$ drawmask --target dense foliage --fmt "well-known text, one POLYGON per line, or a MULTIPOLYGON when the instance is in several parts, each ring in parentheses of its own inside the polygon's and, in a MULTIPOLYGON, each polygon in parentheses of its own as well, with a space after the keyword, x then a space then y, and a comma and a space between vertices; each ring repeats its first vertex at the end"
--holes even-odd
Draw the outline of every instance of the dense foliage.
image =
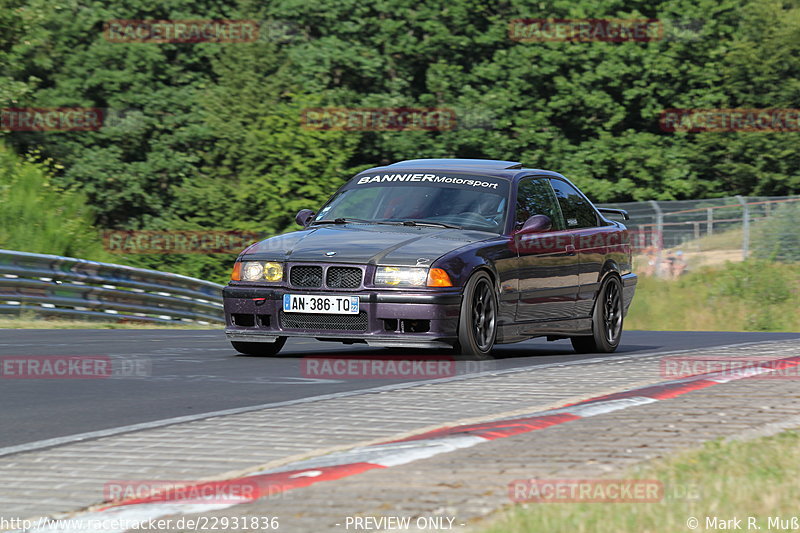
MULTIPOLYGON (((779 195, 800 192, 800 133, 666 133, 659 129, 659 113, 668 108, 800 108, 800 10, 797 0, 605 0, 553 2, 457 0, 339 0, 299 1, 129 0, 125 2, 70 0, 0 0, 0 107, 98 107, 112 110, 116 119, 97 132, 6 132, 4 143, 20 155, 34 151, 53 163, 53 184, 80 192, 94 209, 98 227, 115 229, 236 229, 275 233, 291 227, 293 215, 300 207, 315 207, 356 170, 408 157, 476 157, 520 160, 531 166, 562 171, 598 201, 698 198, 740 194, 779 195), (318 131, 300 126, 302 109, 326 107, 446 107, 457 112, 458 128, 441 132, 318 131), (249 43, 117 43, 103 37, 103 23, 113 19, 254 19, 262 24, 258 41, 249 43), (647 42, 519 42, 509 38, 509 20, 520 18, 654 18, 665 22, 664 39, 647 42)), ((123 257, 126 262, 220 279, 231 257, 165 256, 123 257)))
POLYGON ((48 168, 43 164, 21 158, 9 150, 0 146, 0 225, 0 248, 42 253, 54 253, 67 256, 88 257, 99 260, 112 258, 103 249, 103 244, 93 226, 94 221, 91 209, 87 206, 81 193, 62 189, 54 185, 48 168))

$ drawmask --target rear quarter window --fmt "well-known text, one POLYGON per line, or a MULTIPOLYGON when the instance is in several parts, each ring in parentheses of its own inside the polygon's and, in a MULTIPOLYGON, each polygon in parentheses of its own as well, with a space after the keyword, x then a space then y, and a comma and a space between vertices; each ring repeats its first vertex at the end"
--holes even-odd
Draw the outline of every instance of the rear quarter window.
POLYGON ((598 226, 598 220, 597 215, 594 209, 590 204, 574 187, 562 180, 551 178, 550 181, 559 203, 564 219, 566 229, 570 229, 594 227, 598 226))

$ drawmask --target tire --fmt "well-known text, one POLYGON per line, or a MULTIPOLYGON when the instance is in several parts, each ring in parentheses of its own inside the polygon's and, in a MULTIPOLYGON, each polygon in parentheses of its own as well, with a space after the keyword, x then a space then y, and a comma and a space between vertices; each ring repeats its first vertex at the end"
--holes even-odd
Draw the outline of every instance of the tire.
POLYGON ((476 359, 485 359, 489 358, 497 336, 497 323, 498 305, 497 296, 494 285, 487 273, 481 271, 473 275, 469 280, 464 290, 459 317, 458 334, 458 343, 454 348, 456 353, 476 359))
POLYGON ((593 334, 589 336, 571 337, 571 343, 576 353, 613 353, 619 345, 623 329, 623 310, 622 283, 617 276, 611 275, 603 284, 598 294, 592 314, 592 326, 593 334))
POLYGON ((280 337, 274 342, 237 342, 231 341, 232 347, 241 354, 251 356, 263 356, 261 357, 275 356, 283 347, 286 341, 287 337, 280 337))

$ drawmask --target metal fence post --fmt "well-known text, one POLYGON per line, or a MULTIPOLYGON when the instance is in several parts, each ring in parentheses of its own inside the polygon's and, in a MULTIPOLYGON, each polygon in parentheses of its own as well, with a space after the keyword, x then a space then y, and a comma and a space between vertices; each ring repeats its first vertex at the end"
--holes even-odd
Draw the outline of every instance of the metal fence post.
POLYGON ((743 260, 746 260, 749 254, 750 232, 750 215, 749 206, 743 196, 737 195, 735 197, 741 205, 743 210, 743 226, 742 249, 742 254, 743 260))
POLYGON ((661 277, 662 273, 662 264, 663 232, 663 213, 660 207, 656 201, 650 200, 649 202, 653 208, 656 214, 656 234, 658 242, 657 246, 656 263, 656 267, 655 271, 656 277, 661 277))
POLYGON ((708 209, 707 207, 707 235, 711 236, 713 233, 713 209, 709 207, 708 209))

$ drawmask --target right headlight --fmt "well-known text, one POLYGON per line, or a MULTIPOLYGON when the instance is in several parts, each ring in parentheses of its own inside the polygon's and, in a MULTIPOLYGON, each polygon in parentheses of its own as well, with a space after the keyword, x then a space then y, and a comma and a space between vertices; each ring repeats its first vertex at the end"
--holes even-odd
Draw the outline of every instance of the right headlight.
POLYGON ((283 264, 276 262, 250 261, 243 261, 238 268, 234 267, 234 274, 239 273, 241 281, 260 281, 277 282, 283 280, 283 264))
POLYGON ((387 286, 410 287, 422 286, 435 287, 453 287, 452 281, 446 271, 440 268, 400 267, 378 267, 375 274, 374 283, 377 286, 387 286))
POLYGON ((256 281, 261 279, 264 273, 264 266, 262 263, 253 261, 243 262, 242 269, 242 280, 247 281, 256 281))
POLYGON ((375 285, 394 286, 425 286, 427 280, 428 268, 408 267, 378 267, 375 274, 375 285))

